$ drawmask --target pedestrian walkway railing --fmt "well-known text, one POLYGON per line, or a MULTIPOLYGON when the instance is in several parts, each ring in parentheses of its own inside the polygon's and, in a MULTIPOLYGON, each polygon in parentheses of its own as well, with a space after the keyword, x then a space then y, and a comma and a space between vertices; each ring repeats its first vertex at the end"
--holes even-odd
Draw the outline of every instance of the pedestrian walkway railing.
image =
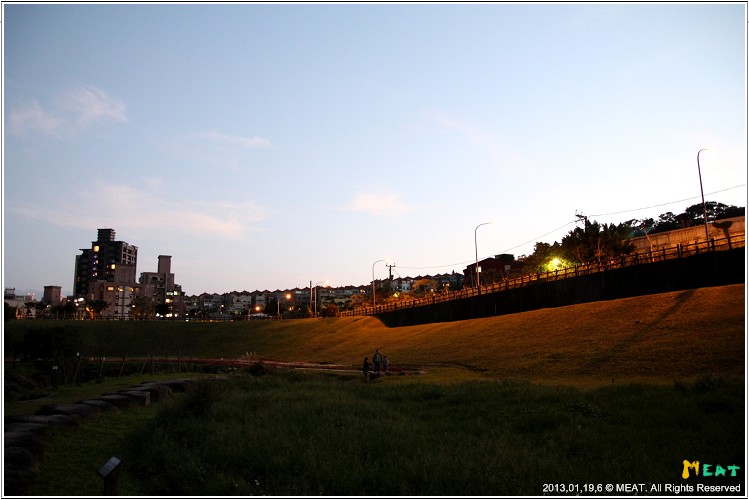
POLYGON ((340 312, 340 316, 363 316, 423 306, 481 295, 495 293, 543 282, 555 281, 628 267, 689 257, 703 253, 721 251, 745 247, 745 232, 723 238, 689 244, 682 244, 641 252, 636 252, 616 258, 540 273, 531 274, 515 278, 507 278, 497 282, 478 287, 465 288, 461 290, 435 293, 422 298, 388 302, 376 306, 362 307, 340 312))

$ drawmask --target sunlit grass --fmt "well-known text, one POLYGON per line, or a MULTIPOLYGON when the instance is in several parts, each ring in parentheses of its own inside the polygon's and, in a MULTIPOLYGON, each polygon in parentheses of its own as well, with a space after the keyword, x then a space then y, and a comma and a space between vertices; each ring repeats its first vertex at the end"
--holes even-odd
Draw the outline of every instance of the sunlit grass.
MULTIPOLYGON (((428 370, 450 370, 461 378, 485 379, 510 378, 554 383, 560 381, 590 386, 636 380, 669 384, 676 379, 693 379, 708 373, 729 376, 744 376, 744 285, 731 285, 578 305, 481 319, 393 328, 388 328, 375 318, 367 317, 223 323, 111 322, 71 322, 81 333, 92 356, 105 355, 109 359, 153 355, 187 359, 191 357, 240 358, 250 352, 257 359, 346 364, 358 368, 365 356, 371 356, 376 347, 389 356, 392 365, 426 366, 428 370)), ((21 337, 25 328, 55 326, 60 322, 14 321, 6 327, 6 342, 21 337)))

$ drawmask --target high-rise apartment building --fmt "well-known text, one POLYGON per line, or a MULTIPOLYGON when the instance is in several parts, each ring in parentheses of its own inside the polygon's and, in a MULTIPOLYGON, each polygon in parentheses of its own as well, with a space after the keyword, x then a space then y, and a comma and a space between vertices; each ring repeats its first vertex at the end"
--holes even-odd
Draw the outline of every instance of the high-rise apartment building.
POLYGON ((74 295, 78 297, 84 297, 93 291, 93 283, 103 281, 112 283, 132 285, 136 283, 137 247, 122 241, 115 241, 115 229, 98 229, 97 240, 92 242, 90 248, 81 249, 83 254, 76 256, 74 291, 74 295))

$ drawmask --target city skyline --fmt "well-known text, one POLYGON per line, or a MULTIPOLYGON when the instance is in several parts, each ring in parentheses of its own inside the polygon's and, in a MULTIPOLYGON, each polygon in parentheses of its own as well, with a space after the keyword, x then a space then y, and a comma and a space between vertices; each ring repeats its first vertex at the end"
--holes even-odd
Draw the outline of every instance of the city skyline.
MULTIPOLYGON (((173 256, 172 272, 186 294, 303 288, 328 279, 332 287, 370 283, 373 263, 388 257, 401 277, 461 271, 474 260, 474 234, 479 259, 503 253, 530 254, 536 241, 554 243, 574 227, 577 212, 607 224, 677 212, 701 200, 696 158, 698 150, 706 200, 746 207, 746 6, 741 4, 501 4, 191 5, 3 5, 3 282, 20 293, 40 293, 45 285, 60 285, 64 295, 72 294, 75 257, 95 239, 97 228, 115 228, 118 239, 138 247, 138 274, 155 269, 158 255, 173 256)), ((374 278, 385 278, 388 270, 379 262, 374 278)))

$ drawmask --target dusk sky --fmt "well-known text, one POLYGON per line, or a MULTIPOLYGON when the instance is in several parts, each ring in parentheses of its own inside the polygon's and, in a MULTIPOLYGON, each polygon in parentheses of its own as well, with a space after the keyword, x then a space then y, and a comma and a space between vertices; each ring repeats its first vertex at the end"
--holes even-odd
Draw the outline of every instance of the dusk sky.
MULTIPOLYGON (((327 4, 3 5, 3 285, 41 296, 44 285, 60 285, 65 296, 73 293, 75 257, 97 237, 97 228, 114 228, 118 239, 139 247, 137 272, 156 271, 158 254, 171 255, 176 281, 187 294, 303 287, 329 279, 332 286, 369 284, 374 261, 390 258, 397 276, 460 272, 474 260, 474 230, 479 223, 494 222, 477 230, 479 258, 503 253, 530 254, 536 241, 554 243, 575 227, 576 211, 602 223, 657 216, 701 202, 696 152, 704 147, 700 162, 706 200, 747 206, 746 6, 742 4, 525 4, 327 4)), ((377 279, 388 275, 383 261, 374 268, 377 279)))

